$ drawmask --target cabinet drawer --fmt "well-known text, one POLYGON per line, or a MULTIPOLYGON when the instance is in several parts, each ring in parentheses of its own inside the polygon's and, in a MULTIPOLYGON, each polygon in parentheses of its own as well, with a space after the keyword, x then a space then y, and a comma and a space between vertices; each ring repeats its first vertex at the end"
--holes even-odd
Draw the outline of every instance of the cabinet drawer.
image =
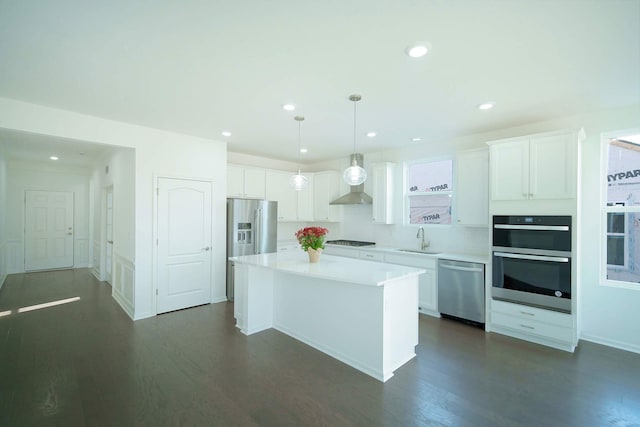
POLYGON ((368 260, 377 261, 381 262, 384 261, 384 256, 382 253, 378 252, 377 253, 373 252, 368 252, 360 251, 359 254, 359 258, 368 260))
POLYGON ((567 328, 573 328, 573 320, 570 314, 561 313, 518 304, 509 303, 504 301, 492 300, 491 303, 493 313, 498 313, 506 314, 521 319, 547 323, 551 325, 559 326, 567 328))
POLYGON ((508 315, 498 312, 492 312, 491 317, 493 324, 521 332, 555 340, 565 342, 573 342, 573 332, 571 328, 553 325, 528 319, 508 315))

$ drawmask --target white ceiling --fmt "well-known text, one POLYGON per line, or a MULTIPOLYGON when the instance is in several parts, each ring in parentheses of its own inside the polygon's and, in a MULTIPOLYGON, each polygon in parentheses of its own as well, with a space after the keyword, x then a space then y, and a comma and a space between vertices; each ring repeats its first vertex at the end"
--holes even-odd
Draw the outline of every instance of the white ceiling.
POLYGON ((98 165, 113 147, 105 145, 90 143, 31 133, 0 129, 0 140, 4 145, 8 159, 24 160, 34 162, 48 162, 52 165, 79 167, 85 167, 89 165, 98 165), (59 158, 54 161, 50 160, 51 155, 59 158))
POLYGON ((107 1, 66 0, 46 2, 0 0, 0 96, 218 140, 223 130, 230 130, 229 150, 288 160, 297 159, 297 125, 292 116, 302 114, 302 144, 310 149, 303 159, 310 161, 347 156, 353 148, 353 105, 347 97, 356 92, 364 97, 358 105, 358 151, 368 152, 405 146, 417 135, 423 144, 445 143, 455 137, 579 113, 640 103, 640 0, 447 0, 251 1, 107 1), (403 50, 414 41, 429 41, 433 50, 423 59, 408 58, 403 50), (490 99, 498 104, 492 111, 479 111, 475 106, 490 99), (299 109, 291 114, 280 108, 284 102, 294 102, 299 109), (379 134, 373 141, 363 134, 372 129, 379 134))

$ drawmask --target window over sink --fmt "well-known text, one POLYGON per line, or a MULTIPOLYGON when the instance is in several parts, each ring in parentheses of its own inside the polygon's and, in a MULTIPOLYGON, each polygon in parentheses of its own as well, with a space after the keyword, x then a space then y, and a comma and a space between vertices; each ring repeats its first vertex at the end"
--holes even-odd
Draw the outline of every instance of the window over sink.
POLYGON ((603 235, 602 278, 604 284, 640 289, 640 130, 633 132, 624 132, 614 137, 603 139, 603 177, 604 186, 602 206, 603 235))
POLYGON ((404 172, 405 198, 405 207, 404 224, 431 224, 450 225, 452 220, 451 210, 453 191, 453 160, 449 158, 423 159, 405 163, 404 172))

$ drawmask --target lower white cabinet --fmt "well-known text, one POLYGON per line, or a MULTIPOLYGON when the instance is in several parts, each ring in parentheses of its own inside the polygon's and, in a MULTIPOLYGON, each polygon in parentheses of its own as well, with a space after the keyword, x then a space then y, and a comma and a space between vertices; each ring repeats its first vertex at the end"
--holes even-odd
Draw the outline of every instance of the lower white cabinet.
POLYGON ((574 319, 572 315, 503 301, 491 300, 491 330, 496 332, 564 350, 573 352, 577 343, 577 337, 574 319))
POLYGON ((416 256, 411 255, 385 254, 385 262, 413 267, 422 268, 427 271, 419 277, 419 305, 418 310, 422 313, 438 317, 441 317, 438 311, 437 302, 436 258, 428 258, 422 255, 416 256))

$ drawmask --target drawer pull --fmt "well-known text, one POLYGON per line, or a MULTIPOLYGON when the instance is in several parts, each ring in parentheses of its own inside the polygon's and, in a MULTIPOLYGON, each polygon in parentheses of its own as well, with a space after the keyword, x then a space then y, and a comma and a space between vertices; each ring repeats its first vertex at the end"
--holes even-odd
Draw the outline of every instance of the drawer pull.
POLYGON ((519 326, 526 329, 535 330, 535 327, 530 326, 526 325, 519 324, 521 325, 519 326))
POLYGON ((535 314, 533 313, 528 312, 520 311, 521 314, 531 316, 535 316, 535 314))

